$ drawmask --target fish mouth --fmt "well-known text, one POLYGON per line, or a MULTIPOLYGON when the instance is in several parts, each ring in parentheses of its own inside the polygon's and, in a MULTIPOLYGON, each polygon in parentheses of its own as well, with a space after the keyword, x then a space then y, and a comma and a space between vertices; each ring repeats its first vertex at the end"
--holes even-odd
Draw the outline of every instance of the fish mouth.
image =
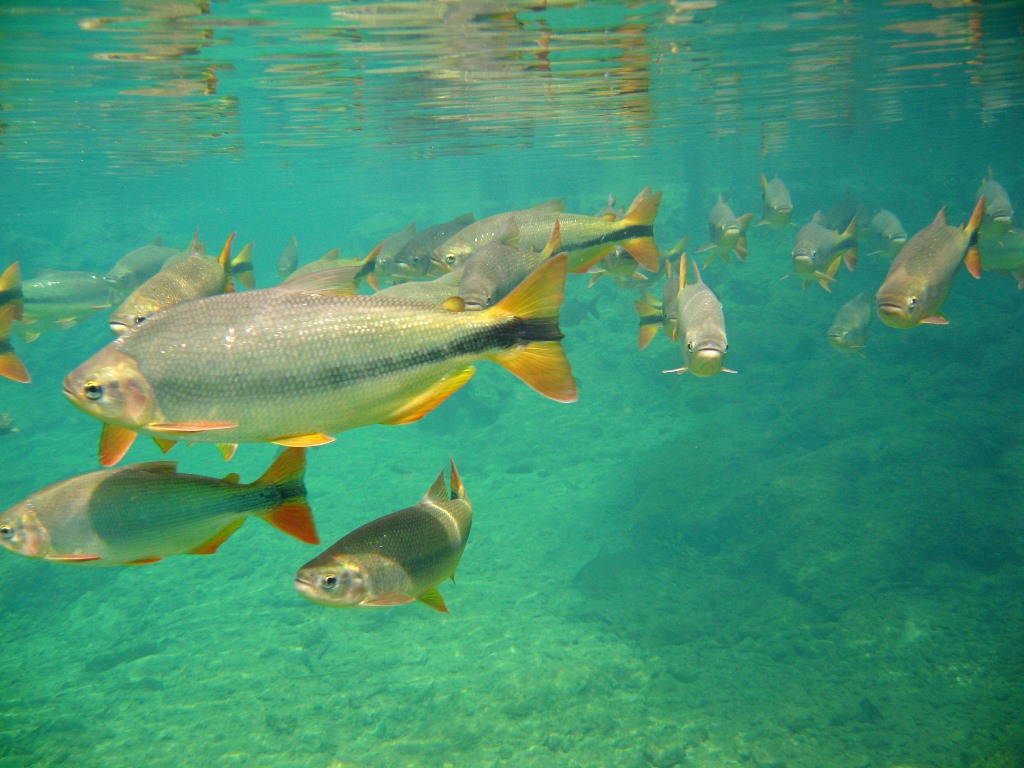
POLYGON ((120 336, 126 333, 131 328, 128 324, 116 321, 111 321, 109 324, 111 330, 115 335, 120 336))
POLYGON ((879 301, 877 304, 877 312, 880 319, 887 325, 894 328, 910 328, 915 324, 907 308, 901 304, 889 301, 879 301))

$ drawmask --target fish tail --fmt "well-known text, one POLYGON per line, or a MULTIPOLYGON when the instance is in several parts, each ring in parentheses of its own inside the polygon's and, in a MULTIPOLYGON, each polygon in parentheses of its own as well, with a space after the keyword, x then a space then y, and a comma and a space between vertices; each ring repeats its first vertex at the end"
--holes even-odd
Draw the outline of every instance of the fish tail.
POLYGON ((8 309, 0 310, 0 376, 22 383, 30 383, 31 379, 29 374, 23 363, 15 354, 9 340, 12 322, 12 314, 8 309))
POLYGON ((558 315, 564 296, 564 290, 568 269, 568 256, 562 253, 542 263, 511 292, 495 306, 485 311, 494 317, 511 316, 517 319, 519 324, 518 343, 495 354, 494 360, 541 394, 551 399, 562 402, 575 402, 579 396, 570 366, 560 342, 563 337, 558 325, 558 315))
POLYGON ((619 228, 624 231, 636 231, 636 236, 623 240, 620 244, 640 265, 652 272, 657 272, 660 265, 660 252, 653 238, 653 225, 658 212, 662 198, 662 192, 651 194, 640 194, 634 201, 619 223, 619 228))
POLYGON ((218 261, 225 273, 226 278, 225 283, 225 292, 233 292, 235 288, 232 275, 231 248, 236 233, 232 232, 228 237, 224 245, 218 261))
POLYGON ((304 476, 306 468, 305 448, 287 448, 253 485, 274 486, 280 491, 280 499, 278 504, 260 517, 273 526, 304 542, 314 544, 320 543, 310 507, 306 499, 304 476))
POLYGON ((248 290, 252 290, 256 288, 254 271, 252 260, 253 242, 249 241, 230 262, 230 275, 232 280, 239 283, 248 290))
POLYGON ((380 290, 379 282, 376 276, 375 271, 378 257, 382 249, 383 241, 371 251, 359 264, 359 268, 355 275, 354 280, 357 285, 360 279, 364 279, 376 291, 380 290))
POLYGON ((19 263, 15 262, 8 266, 0 277, 0 318, 6 317, 13 321, 22 319, 24 306, 19 263))
POLYGON ((984 213, 986 199, 983 194, 977 202, 971 217, 964 230, 969 233, 969 243, 965 258, 965 264, 970 274, 977 280, 981 275, 981 261, 978 246, 978 235, 984 213))
POLYGON ((648 293, 644 291, 641 299, 636 300, 634 305, 639 316, 638 345, 639 349, 645 349, 657 334, 658 327, 662 324, 662 311, 656 299, 648 293))

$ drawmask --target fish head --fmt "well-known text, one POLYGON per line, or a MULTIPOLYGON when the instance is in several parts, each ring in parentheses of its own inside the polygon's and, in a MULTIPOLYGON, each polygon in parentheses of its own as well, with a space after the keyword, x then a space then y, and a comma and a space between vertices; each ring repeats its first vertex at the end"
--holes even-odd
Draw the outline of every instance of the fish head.
POLYGON ((299 570, 295 577, 295 588, 303 597, 317 604, 334 607, 352 607, 360 605, 371 595, 368 570, 353 560, 343 559, 317 563, 316 559, 299 570))
POLYGON ((433 251, 431 255, 431 262, 436 271, 441 274, 451 271, 464 264, 465 260, 472 253, 472 246, 469 242, 457 241, 447 243, 433 251))
POLYGON ((876 294, 876 305, 879 318, 887 325, 894 328, 904 329, 916 326, 931 312, 928 299, 929 287, 922 282, 915 281, 895 285, 883 284, 876 294))
POLYGON ((161 308, 156 301, 151 300, 140 297, 129 297, 110 317, 109 324, 112 332, 117 336, 121 336, 139 325, 155 313, 159 312, 161 308))
POLYGON ((18 504, 0 515, 0 546, 20 555, 35 558, 45 557, 52 549, 48 530, 39 520, 30 498, 18 504))
POLYGON ((817 250, 812 248, 804 247, 798 245, 794 250, 792 254, 794 271, 795 275, 814 275, 817 269, 816 263, 817 259, 817 250))
POLYGON ((715 375, 723 370, 725 357, 728 347, 727 343, 714 339, 694 340, 688 339, 686 343, 685 357, 687 361, 687 367, 690 372, 699 377, 705 377, 715 375))
POLYGON ((860 351, 863 347, 861 335, 856 329, 834 325, 829 329, 828 334, 829 342, 834 349, 847 353, 860 351))
POLYGON ((156 402, 151 386, 135 360, 118 348, 119 341, 114 341, 66 376, 63 386, 65 395, 79 408, 99 420, 135 430, 154 421, 156 402))

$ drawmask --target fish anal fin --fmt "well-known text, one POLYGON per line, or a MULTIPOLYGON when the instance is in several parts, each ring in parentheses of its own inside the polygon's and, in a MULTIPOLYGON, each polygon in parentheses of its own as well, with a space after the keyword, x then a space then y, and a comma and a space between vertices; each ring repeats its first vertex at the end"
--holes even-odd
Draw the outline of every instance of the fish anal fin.
POLYGON ((188 554, 202 555, 215 553, 220 546, 236 531, 238 530, 245 521, 245 517, 243 516, 231 522, 211 538, 197 547, 188 551, 188 554))
POLYGON ((378 596, 370 600, 363 601, 361 605, 372 607, 388 607, 406 604, 414 601, 415 598, 399 593, 391 593, 378 596))
POLYGON ((238 445, 237 443, 216 443, 217 447, 222 456, 225 461, 230 461, 233 457, 237 449, 238 445))
POLYGON ((177 445, 178 441, 154 436, 152 438, 154 442, 162 452, 166 454, 177 445))
POLYGON ((99 459, 102 466, 109 467, 118 463, 125 455, 137 437, 137 433, 133 431, 113 424, 105 423, 101 433, 99 451, 99 459))
POLYGON ((475 367, 469 366, 447 376, 424 391, 414 396, 395 411, 382 423, 395 425, 412 423, 422 418, 439 405, 467 382, 475 372, 475 367))
POLYGON ((154 557, 142 558, 136 560, 127 562, 126 565, 132 565, 134 566, 150 564, 158 562, 164 558, 157 556, 152 556, 154 557))
POLYGON ((328 444, 335 441, 335 438, 329 436, 322 433, 309 433, 309 434, 284 437, 279 438, 272 441, 274 443, 285 447, 298 448, 302 448, 315 447, 328 444))
MULTIPOLYGON (((0 376, 7 378, 20 383, 31 383, 31 377, 23 363, 15 354, 12 350, 8 349, 7 351, 0 350, 0 376)), ((0 345, 3 345, 5 340, 0 339, 0 345)))

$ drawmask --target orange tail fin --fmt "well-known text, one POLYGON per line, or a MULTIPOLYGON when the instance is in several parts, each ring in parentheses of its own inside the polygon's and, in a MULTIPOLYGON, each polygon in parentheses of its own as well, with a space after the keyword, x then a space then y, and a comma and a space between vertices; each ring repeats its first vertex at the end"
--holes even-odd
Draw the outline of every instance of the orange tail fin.
POLYGON ((265 521, 286 533, 304 542, 314 544, 320 543, 310 507, 306 499, 304 476, 306 468, 305 448, 287 448, 254 484, 276 486, 281 494, 281 502, 268 512, 261 516, 265 521))
POLYGON ((653 238, 653 225, 659 209, 662 198, 662 192, 646 195, 642 192, 635 200, 623 217, 620 223, 622 228, 638 227, 651 228, 651 233, 623 241, 621 245, 640 265, 652 272, 657 272, 660 266, 660 252, 653 238))

